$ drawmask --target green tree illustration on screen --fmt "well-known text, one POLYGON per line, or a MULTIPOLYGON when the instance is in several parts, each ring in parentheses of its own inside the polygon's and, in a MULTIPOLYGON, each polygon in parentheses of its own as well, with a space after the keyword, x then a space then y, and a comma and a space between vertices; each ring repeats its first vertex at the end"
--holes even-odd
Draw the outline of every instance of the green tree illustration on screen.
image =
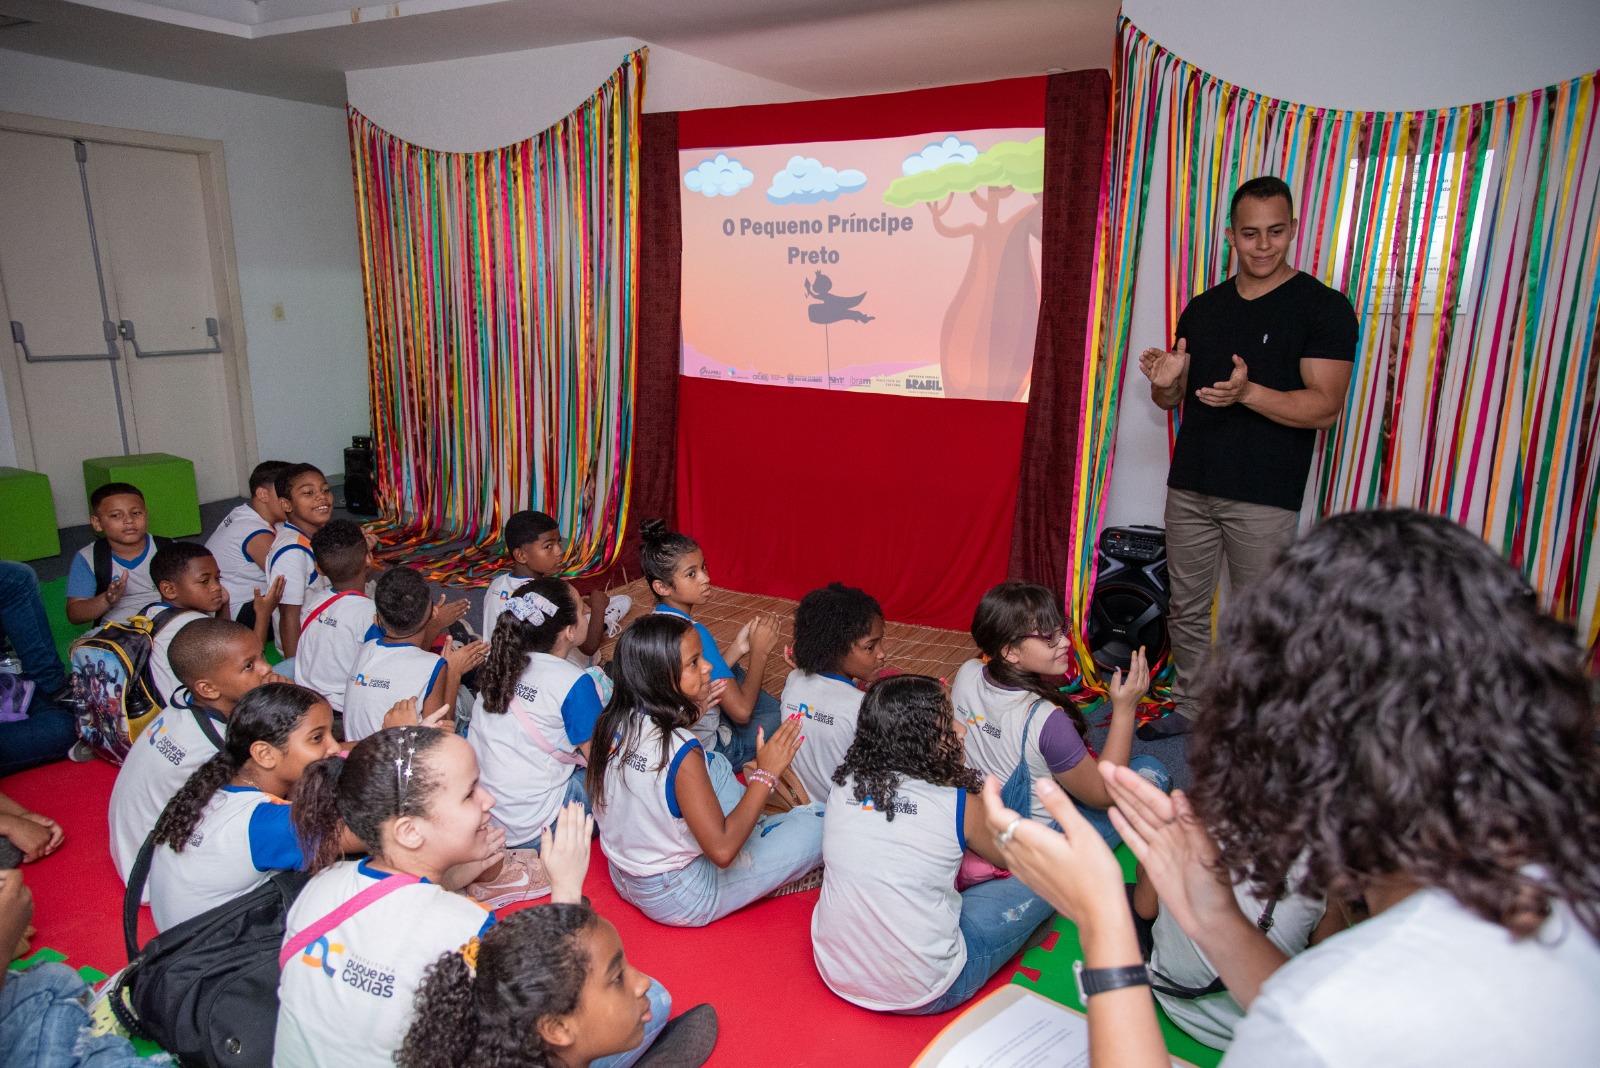
POLYGON ((944 396, 977 399, 1020 400, 1027 389, 1037 326, 1039 291, 1029 242, 1040 235, 1044 163, 1042 135, 1027 142, 1001 141, 982 153, 951 135, 942 144, 951 161, 930 168, 920 161, 942 146, 936 144, 906 161, 906 173, 888 186, 882 199, 895 207, 926 204, 935 231, 946 238, 971 240, 967 270, 946 310, 940 336, 940 361, 944 396), (978 210, 978 220, 955 222, 947 217, 957 196, 964 194, 978 210), (1007 211, 1015 194, 1026 195, 1018 210, 1007 211))

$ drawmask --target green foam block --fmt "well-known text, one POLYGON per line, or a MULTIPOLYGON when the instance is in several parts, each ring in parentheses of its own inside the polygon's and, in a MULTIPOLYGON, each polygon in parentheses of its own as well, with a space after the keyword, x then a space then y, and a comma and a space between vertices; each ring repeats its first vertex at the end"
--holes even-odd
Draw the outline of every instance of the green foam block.
POLYGON ((111 482, 125 482, 136 486, 144 494, 149 518, 149 530, 152 534, 172 538, 199 535, 202 530, 194 465, 190 460, 164 453, 151 453, 86 459, 83 463, 85 494, 90 495, 99 487, 111 482))
POLYGON ((44 474, 18 468, 0 466, 0 514, 6 517, 0 525, 0 559, 23 561, 52 557, 61 552, 50 481, 44 474))

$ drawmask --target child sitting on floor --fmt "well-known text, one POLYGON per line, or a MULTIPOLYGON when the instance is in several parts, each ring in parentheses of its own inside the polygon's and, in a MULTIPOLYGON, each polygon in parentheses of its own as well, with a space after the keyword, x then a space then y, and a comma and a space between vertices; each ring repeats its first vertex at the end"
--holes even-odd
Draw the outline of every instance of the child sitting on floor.
POLYGON ((589 760, 587 786, 617 892, 655 921, 676 926, 703 926, 767 895, 809 887, 794 881, 816 869, 821 857, 821 808, 809 804, 775 816, 762 816, 764 804, 803 741, 801 717, 790 717, 767 742, 758 731, 756 765, 748 787, 741 787, 723 755, 707 751, 689 731, 718 693, 696 629, 679 614, 653 614, 639 619, 619 637, 615 657, 616 689, 592 733, 603 745, 589 760))
MULTIPOLYGON (((560 569, 565 552, 557 521, 541 511, 524 510, 515 513, 507 520, 503 533, 504 546, 512 564, 509 572, 497 575, 485 590, 482 636, 486 639, 492 638, 499 617, 517 588, 531 579, 552 576, 560 569)), ((585 598, 589 611, 589 620, 578 644, 564 655, 579 668, 588 668, 607 633, 614 633, 633 603, 626 595, 609 596, 596 589, 585 598)))
POLYGON ((884 619, 878 603, 863 591, 837 582, 805 594, 795 613, 793 655, 795 667, 786 680, 781 701, 784 714, 804 716, 807 744, 797 753, 791 766, 813 802, 825 802, 832 788, 832 777, 854 738, 863 687, 875 679, 885 662, 884 619))
POLYGON ((126 883, 137 854, 165 807, 194 771, 222 749, 227 718, 244 695, 267 681, 287 681, 273 674, 255 634, 241 624, 228 620, 202 618, 189 623, 174 637, 167 655, 176 678, 187 688, 186 705, 168 705, 136 739, 117 774, 110 798, 108 817, 111 855, 119 875, 126 883))
POLYGON ((717 1017, 711 1005, 699 1005, 670 1022, 648 994, 660 986, 628 962, 615 927, 584 904, 553 904, 512 914, 462 950, 446 953, 429 969, 416 995, 415 1020, 396 1058, 401 1068, 453 1068, 468 1064, 507 1063, 586 1068, 624 1068, 620 1053, 636 1049, 641 1055, 630 1061, 642 1067, 691 1068, 706 1063, 717 1037, 717 1017), (660 1031, 644 1050, 645 1040, 660 1031))
MULTIPOLYGON (((225 612, 229 596, 220 581, 219 565, 208 548, 193 542, 170 542, 158 548, 150 565, 150 575, 160 595, 160 600, 143 608, 139 614, 149 617, 154 625, 149 667, 158 705, 169 705, 182 684, 171 667, 168 654, 171 644, 183 627, 199 619, 217 616, 225 612)), ((252 603, 256 606, 254 632, 264 646, 272 608, 276 607, 275 590, 282 587, 280 581, 265 593, 259 588, 252 590, 252 603)))
MULTIPOLYGON (((253 590, 268 588, 267 569, 270 551, 285 515, 276 487, 276 476, 291 465, 284 461, 260 462, 251 473, 248 484, 250 500, 234 507, 204 543, 218 561, 222 585, 228 592, 230 617, 253 627, 253 590)), ((268 639, 272 635, 268 619, 268 639)))
POLYGON ((503 835, 488 818, 495 800, 481 786, 476 760, 468 743, 450 732, 424 727, 397 727, 383 730, 358 742, 345 757, 333 756, 309 765, 292 794, 292 818, 312 877, 286 916, 284 943, 380 884, 389 894, 371 898, 290 957, 281 971, 274 1061, 281 1065, 349 1068, 390 1065, 412 1021, 414 996, 427 968, 442 954, 458 949, 495 924, 493 908, 552 893, 550 880, 531 881, 519 858, 506 853, 503 835), (452 891, 509 869, 521 871, 524 886, 486 899, 452 891), (347 834, 360 841, 370 856, 361 860, 343 860, 347 834))
POLYGON ((148 517, 143 493, 130 483, 112 482, 98 487, 90 496, 90 523, 99 538, 75 554, 68 575, 66 594, 66 615, 69 622, 75 625, 127 620, 159 596, 148 571, 158 541, 148 533, 148 517))
POLYGON ((583 782, 592 731, 603 706, 594 675, 576 667, 564 657, 587 633, 590 611, 569 582, 544 576, 521 584, 496 623, 491 651, 478 675, 482 690, 474 706, 468 738, 478 758, 485 788, 497 798, 493 819, 505 830, 508 842, 536 846, 541 829, 550 825, 565 804, 574 800, 589 808, 583 782))
POLYGON ((958 893, 955 879, 968 846, 996 866, 1001 860, 977 797, 984 777, 966 766, 961 724, 938 680, 918 675, 899 675, 876 682, 865 695, 854 741, 835 775, 824 823, 824 881, 812 922, 813 958, 824 981, 838 996, 867 1009, 921 1015, 948 1011, 969 1000, 1053 912, 1020 878, 992 879, 958 893))
MULTIPOLYGON (((275 480, 276 491, 286 518, 276 534, 270 550, 267 571, 270 580, 284 579, 275 630, 278 649, 287 660, 296 656, 303 606, 310 597, 328 588, 328 582, 316 568, 310 538, 330 520, 334 496, 322 472, 311 464, 293 464, 280 471, 275 480)), ((284 668, 292 672, 292 664, 284 668)))
MULTIPOLYGON (((457 709, 462 676, 486 659, 490 643, 481 641, 454 647, 442 656, 428 649, 448 625, 442 603, 433 602, 428 584, 417 572, 403 565, 390 568, 376 583, 374 599, 382 635, 365 643, 357 654, 348 679, 344 704, 345 741, 356 742, 379 730, 386 712, 399 700, 415 696, 424 715, 440 708, 457 709)), ((451 614, 460 619, 460 609, 451 614)))
MULTIPOLYGON (((239 702, 228 722, 224 748, 194 772, 168 805, 156 825, 149 885, 152 916, 160 932, 246 893, 263 883, 273 871, 303 868, 301 849, 290 822, 289 793, 310 763, 337 754, 340 744, 333 733, 332 710, 320 694, 289 683, 271 683, 255 688, 239 702)), ((359 841, 344 842, 345 851, 361 851, 359 841)))
POLYGON ((1112 847, 1121 841, 1105 811, 1112 805, 1109 792, 1096 766, 1099 759, 1129 767, 1165 790, 1171 780, 1162 762, 1148 755, 1131 756, 1137 706, 1150 682, 1143 649, 1135 652, 1129 672, 1117 671, 1109 686, 1112 708, 1109 732, 1100 755, 1088 747, 1085 717, 1047 680, 1068 670, 1072 653, 1058 596, 1038 584, 1008 581, 986 592, 975 612, 970 633, 987 660, 970 659, 959 670, 950 690, 954 706, 966 723, 965 746, 968 763, 982 774, 992 775, 1010 788, 1006 802, 1044 822, 1051 818, 1030 788, 1034 778, 1053 776, 1112 847))
POLYGON ((693 621, 693 609, 709 600, 711 584, 703 553, 690 536, 668 530, 664 520, 646 520, 641 527, 641 567, 658 602, 653 612, 675 616, 692 624, 700 639, 702 655, 709 666, 711 682, 730 680, 689 730, 708 752, 721 753, 737 769, 755 757, 757 731, 772 739, 782 719, 781 703, 761 687, 766 661, 779 639, 779 625, 771 613, 762 613, 743 628, 725 658, 707 627, 693 621), (750 655, 747 669, 737 664, 746 654, 750 655))
POLYGON ((366 581, 373 562, 365 533, 357 522, 345 519, 333 519, 310 538, 317 570, 331 583, 331 589, 310 596, 303 606, 300 636, 293 668, 296 682, 322 694, 338 714, 344 711, 347 689, 356 658, 365 643, 383 636, 377 621, 375 601, 365 595, 366 581))

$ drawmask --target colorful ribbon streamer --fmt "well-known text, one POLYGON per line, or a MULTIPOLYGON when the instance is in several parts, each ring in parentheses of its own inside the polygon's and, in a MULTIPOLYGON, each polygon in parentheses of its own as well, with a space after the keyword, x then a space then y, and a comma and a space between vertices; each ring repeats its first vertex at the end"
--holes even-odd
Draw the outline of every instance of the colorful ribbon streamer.
POLYGON ((1276 173, 1294 190, 1300 224, 1290 262, 1351 296, 1362 324, 1352 387, 1341 422, 1326 434, 1312 473, 1302 521, 1353 508, 1412 506, 1453 517, 1489 540, 1523 571, 1553 613, 1574 621, 1593 658, 1598 655, 1600 570, 1592 550, 1600 496, 1600 420, 1596 416, 1596 315, 1600 308, 1600 161, 1595 74, 1507 99, 1453 108, 1391 113, 1336 111, 1271 99, 1215 78, 1163 49, 1124 18, 1120 23, 1093 304, 1085 356, 1081 432, 1070 540, 1073 566, 1067 592, 1080 674, 1073 690, 1085 700, 1104 693, 1085 635, 1127 358, 1134 287, 1159 149, 1165 176, 1165 315, 1169 339, 1185 302, 1232 273, 1224 232, 1232 189, 1251 176, 1276 173))
POLYGON ((351 107, 349 119, 369 335, 369 368, 384 555, 419 566, 436 582, 479 583, 502 566, 497 544, 505 518, 518 509, 536 507, 555 517, 568 541, 567 573, 593 573, 615 559, 628 516, 638 293, 639 144, 646 50, 630 54, 611 78, 571 114, 540 134, 506 148, 474 153, 439 152, 410 144, 380 129, 351 107))

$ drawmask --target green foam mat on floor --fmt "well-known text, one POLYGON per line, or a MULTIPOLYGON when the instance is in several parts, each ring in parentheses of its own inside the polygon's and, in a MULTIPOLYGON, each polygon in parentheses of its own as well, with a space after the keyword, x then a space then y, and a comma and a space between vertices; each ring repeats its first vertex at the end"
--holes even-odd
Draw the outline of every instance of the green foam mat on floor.
MULTIPOLYGON (((1012 982, 1032 990, 1059 1003, 1081 1011, 1087 1010, 1078 996, 1072 966, 1084 956, 1076 925, 1065 917, 1057 916, 1052 922, 1055 939, 1048 949, 1041 945, 1027 951, 1012 982), (1038 979, 1031 978, 1029 972, 1037 972, 1038 979)), ((1166 1047, 1172 1056, 1188 1061, 1200 1068, 1215 1068, 1223 1056, 1222 1052, 1201 1044, 1176 1026, 1157 1004, 1156 1010, 1166 1047)), ((1133 880, 1136 860, 1126 846, 1122 845, 1115 850, 1128 882, 1133 880)))
MULTIPOLYGON (((48 948, 40 948, 28 957, 13 962, 9 967, 11 971, 20 971, 40 963, 65 963, 67 959, 66 955, 56 950, 48 948)), ((131 1042, 137 1055, 143 1058, 151 1058, 164 1052, 156 1043, 141 1038, 131 1038, 131 1042)), ((109 978, 106 974, 92 967, 84 966, 76 968, 77 974, 84 982, 92 987, 109 978)))
MULTIPOLYGON (((71 643, 90 629, 90 625, 74 625, 67 620, 65 612, 66 589, 67 579, 63 577, 40 584, 41 595, 44 602, 53 637, 63 662, 67 662, 71 643)), ((270 663, 276 664, 283 658, 274 645, 269 643, 265 649, 265 656, 270 663)))

